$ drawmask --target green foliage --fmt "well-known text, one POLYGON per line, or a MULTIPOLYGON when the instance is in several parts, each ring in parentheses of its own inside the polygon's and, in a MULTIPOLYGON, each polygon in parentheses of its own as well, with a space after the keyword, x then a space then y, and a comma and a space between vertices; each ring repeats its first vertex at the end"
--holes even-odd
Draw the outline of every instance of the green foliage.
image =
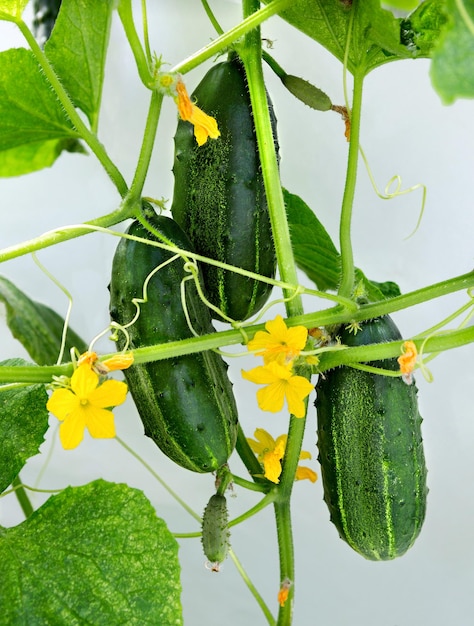
POLYGON ((51 88, 32 52, 23 48, 6 50, 0 54, 0 175, 16 175, 50 165, 65 146, 70 144, 71 139, 77 139, 78 135, 51 88), (21 160, 26 156, 35 158, 32 164, 21 160))
POLYGON ((20 19, 24 9, 28 3, 28 0, 0 0, 0 19, 11 20, 16 19, 20 19))
MULTIPOLYGON (((28 458, 37 454, 40 446, 44 440, 44 435, 48 428, 48 413, 46 409, 47 395, 44 385, 33 385, 5 390, 0 390, 0 492, 4 491, 12 482, 18 474, 28 458)), ((21 359, 10 359, 0 363, 0 366, 11 367, 24 365, 28 363, 21 359)))
POLYGON ((178 626, 182 623, 180 596, 179 566, 176 542, 143 493, 127 486, 99 480, 80 487, 70 487, 50 499, 21 525, 7 529, 0 529, 0 576, 3 584, 0 599, 0 612, 4 624, 67 624, 71 626, 87 624, 110 624, 178 626))
POLYGON ((53 32, 45 47, 45 53, 75 106, 81 109, 88 117, 92 128, 96 128, 101 99, 105 65, 111 22, 115 1, 111 0, 63 0, 53 32))
POLYGON ((463 0, 463 13, 460 12, 458 3, 454 0, 446 0, 449 18, 439 42, 433 53, 433 59, 431 69, 431 76, 433 84, 438 93, 445 104, 452 104, 457 98, 474 98, 474 75, 473 68, 474 48, 474 0, 463 0))
MULTIPOLYGON (((32 300, 7 279, 0 275, 0 301, 6 305, 7 317, 7 323, 14 337, 20 341, 34 361, 40 365, 52 365, 57 362, 59 347, 61 343, 64 325, 64 319, 54 311, 45 305, 32 300)), ((66 337, 64 361, 70 361, 69 350, 74 347, 81 353, 87 350, 87 345, 72 329, 68 328, 66 337)))
POLYGON ((292 25, 320 43, 342 62, 344 61, 348 38, 350 34, 350 44, 347 62, 348 69, 353 73, 357 71, 366 74, 377 67, 389 61, 412 57, 411 53, 400 41, 400 23, 391 12, 381 8, 379 0, 355 0, 352 4, 335 0, 301 0, 292 7, 281 12, 281 16, 292 25))

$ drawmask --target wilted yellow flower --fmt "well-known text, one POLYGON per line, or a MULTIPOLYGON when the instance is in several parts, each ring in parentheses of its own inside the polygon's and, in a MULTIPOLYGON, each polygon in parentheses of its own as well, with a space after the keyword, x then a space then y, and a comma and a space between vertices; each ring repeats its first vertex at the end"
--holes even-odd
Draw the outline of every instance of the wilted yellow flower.
POLYGON ((418 355, 416 346, 414 342, 410 340, 405 341, 402 347, 402 355, 397 359, 400 366, 400 370, 402 374, 405 381, 410 384, 412 381, 412 373, 414 369, 418 355))
POLYGON ((220 135, 217 123, 215 119, 205 113, 195 105, 192 102, 182 81, 178 80, 176 83, 176 88, 177 96, 176 100, 180 117, 183 121, 189 121, 194 127, 194 135, 199 146, 205 144, 208 138, 217 139, 220 135))

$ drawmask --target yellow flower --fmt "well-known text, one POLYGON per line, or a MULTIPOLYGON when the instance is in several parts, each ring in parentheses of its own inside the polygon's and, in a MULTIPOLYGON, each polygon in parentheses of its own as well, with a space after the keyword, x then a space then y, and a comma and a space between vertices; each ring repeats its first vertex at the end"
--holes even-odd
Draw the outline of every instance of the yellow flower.
MULTIPOLYGON (((276 440, 265 430, 260 428, 255 430, 254 435, 255 439, 248 438, 247 440, 251 448, 264 468, 264 474, 267 479, 278 484, 280 475, 282 470, 281 463, 285 451, 287 440, 287 435, 280 435, 276 440)), ((295 480, 308 479, 312 482, 316 482, 317 476, 309 467, 298 466, 295 480)), ((307 459, 311 459, 310 453, 306 451, 302 451, 300 455, 300 460, 307 459)))
POLYGON ((414 342, 409 340, 410 341, 405 341, 402 347, 402 355, 397 359, 400 366, 400 370, 403 376, 403 379, 410 385, 412 381, 412 373, 414 369, 416 363, 417 357, 417 350, 416 346, 414 342))
POLYGON ((125 383, 113 380, 108 380, 99 385, 99 376, 91 369, 91 365, 86 359, 75 371, 70 380, 70 388, 59 388, 54 391, 47 404, 47 409, 61 421, 60 432, 60 439, 64 449, 74 449, 82 441, 85 427, 94 438, 113 438, 115 434, 113 414, 109 408, 122 404, 125 400, 128 387, 125 383))
POLYGON ((133 364, 134 360, 133 354, 126 354, 118 353, 103 361, 99 361, 96 353, 91 351, 87 351, 81 355, 78 360, 78 367, 86 363, 97 375, 105 375, 111 371, 122 370, 129 368, 133 364))
POLYGON ((257 331, 253 339, 248 342, 248 349, 251 351, 256 351, 256 355, 263 356, 265 365, 275 360, 282 365, 292 361, 297 357, 304 348, 306 344, 308 332, 304 326, 288 327, 282 317, 279 314, 274 320, 268 321, 265 325, 266 331, 257 331))
POLYGON ((199 146, 205 144, 208 138, 217 139, 220 135, 216 120, 205 113, 195 105, 191 101, 184 84, 181 80, 177 80, 176 87, 177 96, 176 100, 180 117, 183 121, 189 121, 194 127, 194 135, 199 146))
POLYGON ((263 384, 267 386, 257 391, 257 399, 260 409, 264 411, 277 412, 281 410, 286 399, 290 413, 297 417, 304 417, 305 413, 305 406, 303 400, 310 394, 313 389, 312 384, 305 378, 298 375, 294 375, 290 366, 285 366, 281 365, 275 361, 272 361, 266 365, 254 368, 248 372, 242 371, 243 378, 257 384, 263 384))

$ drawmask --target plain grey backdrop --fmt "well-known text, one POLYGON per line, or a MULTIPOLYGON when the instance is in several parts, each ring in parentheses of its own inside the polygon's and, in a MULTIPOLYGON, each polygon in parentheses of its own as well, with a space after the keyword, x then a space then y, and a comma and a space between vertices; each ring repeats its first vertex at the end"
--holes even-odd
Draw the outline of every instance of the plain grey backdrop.
MULTIPOLYGON (((339 539, 322 498, 322 484, 304 481, 295 485, 293 507, 297 575, 294 625, 349 626, 468 626, 474 621, 474 471, 473 350, 471 346, 439 355, 430 365, 434 383, 417 376, 430 488, 426 523, 414 547, 404 557, 389 563, 366 562, 339 539)), ((395 280, 405 292, 469 271, 473 265, 473 231, 472 204, 474 128, 472 102, 462 101, 445 108, 430 85, 428 60, 395 62, 369 74, 365 84, 361 141, 377 184, 382 190, 393 175, 400 174, 404 188, 423 182, 428 188, 425 216, 417 233, 410 238, 420 212, 420 190, 387 202, 376 197, 361 160, 354 210, 353 238, 356 264, 376 281, 395 280)), ((52 168, 23 177, 0 180, 1 217, 0 246, 4 248, 64 224, 75 224, 112 211, 119 203, 118 195, 94 156, 63 155, 52 168)), ((335 113, 317 113, 293 99, 267 67, 266 74, 279 124, 282 184, 311 205, 336 242, 347 154, 343 123, 335 113)), ((31 459, 21 476, 26 483, 34 483, 52 448, 52 455, 39 484, 43 489, 79 485, 100 477, 143 489, 173 532, 198 531, 197 524, 116 441, 92 440, 87 434, 79 449, 66 452, 59 446, 55 417, 52 424, 41 454, 31 459)), ((149 95, 138 79, 134 63, 119 21, 114 16, 99 132, 102 141, 128 181, 132 178, 142 137, 149 95)), ((71 326, 88 341, 108 325, 108 282, 116 238, 95 234, 42 251, 38 257, 74 295, 71 326)), ((218 575, 206 570, 199 540, 180 540, 185 626, 258 625, 267 623, 229 559, 218 575)), ((171 67, 216 37, 198 0, 149 1, 150 45, 171 67)), ((272 53, 287 72, 302 76, 325 90, 336 104, 343 104, 342 65, 314 42, 276 17, 263 24, 262 35, 273 42, 272 53)), ((274 613, 279 582, 274 523, 269 509, 231 532, 233 548, 274 613)), ((115 411, 117 431, 197 511, 201 513, 213 488, 212 476, 190 474, 169 462, 144 434, 131 400, 115 411)), ((172 101, 165 101, 158 131, 158 138, 144 194, 171 199, 173 191, 172 165, 176 110, 172 101)), ((257 365, 252 359, 231 359, 230 368, 244 429, 250 437, 256 427, 264 427, 276 436, 286 430, 287 416, 261 413, 255 401, 256 386, 242 380, 239 371, 257 365)), ((28 256, 3 264, 0 271, 31 296, 65 314, 68 301, 28 256)), ((466 301, 466 294, 458 293, 393 315, 404 336, 416 335, 443 319, 466 301)), ((4 309, 0 307, 1 359, 27 355, 6 329, 4 309)), ((211 2, 224 28, 230 28, 241 19, 238 3, 218 0, 211 2)), ((315 413, 312 393, 304 448, 313 452, 311 467, 318 472, 315 413)), ((13 496, 0 500, 0 525, 18 524, 23 518, 13 496)), ((232 518, 256 503, 256 496, 237 488, 229 503, 232 518)), ((0 49, 24 45, 13 25, 1 23, 0 49)), ((191 92, 210 62, 185 77, 191 92)), ((324 301, 306 298, 306 311, 325 307, 324 301)), ((243 475, 240 461, 232 456, 231 469, 243 475)), ((112 344, 105 338, 98 347, 108 353, 112 344)), ((32 495, 36 507, 47 497, 32 495)))

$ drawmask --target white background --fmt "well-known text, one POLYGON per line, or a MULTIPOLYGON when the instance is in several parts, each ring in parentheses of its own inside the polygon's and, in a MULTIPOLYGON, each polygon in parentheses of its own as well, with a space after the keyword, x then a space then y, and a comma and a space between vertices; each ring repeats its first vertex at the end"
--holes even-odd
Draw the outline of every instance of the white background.
MULTIPOLYGON (((403 558, 387 563, 367 562, 339 539, 322 498, 322 484, 305 481, 295 485, 293 507, 297 575, 294 625, 319 624, 323 626, 468 626, 474 616, 474 489, 473 350, 471 346, 442 354, 429 365, 435 380, 430 385, 418 374, 418 383, 430 488, 426 523, 414 547, 403 558)), ((353 236, 356 264, 375 280, 395 280, 404 293, 469 271, 473 264, 472 178, 474 129, 472 103, 466 100, 445 108, 429 83, 429 60, 395 62, 373 72, 366 80, 361 141, 380 189, 395 174, 401 174, 405 188, 421 182, 429 187, 425 215, 418 233, 407 240, 417 221, 421 199, 419 191, 388 202, 376 197, 361 162, 355 205, 353 236)), ((112 211, 119 203, 118 195, 94 156, 63 155, 51 169, 19 178, 0 180, 1 217, 0 248, 12 245, 61 225, 78 223, 112 211)), ((317 113, 292 98, 272 72, 265 70, 278 119, 283 184, 311 205, 336 241, 347 154, 343 123, 335 113, 317 113)), ((50 430, 41 455, 31 459, 21 476, 26 483, 34 483, 50 449, 54 451, 39 485, 47 489, 82 484, 100 477, 143 489, 173 532, 198 531, 197 525, 116 441, 92 440, 88 435, 76 451, 63 451, 58 443, 55 417, 50 430)), ((114 15, 99 137, 128 181, 132 179, 150 97, 137 78, 134 62, 119 22, 114 15)), ((116 238, 95 234, 42 251, 38 257, 74 295, 72 327, 88 341, 108 325, 108 281, 116 238)), ((218 576, 206 570, 199 540, 180 541, 185 626, 258 625, 267 623, 229 559, 218 576)), ((197 0, 149 2, 151 46, 171 67, 216 36, 197 0)), ((262 35, 273 41, 273 54, 286 71, 308 79, 327 92, 335 103, 343 104, 342 66, 317 44, 276 17, 264 24, 262 35)), ((232 531, 232 546, 274 613, 279 584, 274 525, 270 509, 232 531)), ((116 410, 117 432, 145 458, 198 513, 202 511, 213 488, 212 476, 190 474, 169 462, 146 437, 131 401, 116 410)), ((165 102, 158 132, 158 140, 144 194, 171 199, 173 190, 172 165, 176 110, 172 101, 165 102)), ((250 437, 256 427, 264 427, 276 436, 286 430, 287 416, 259 412, 255 399, 256 387, 240 378, 240 369, 257 365, 252 359, 233 359, 230 366, 243 427, 250 437)), ((40 272, 28 256, 4 263, 0 271, 28 294, 64 314, 68 305, 62 293, 40 272)), ((460 293, 393 315, 405 338, 421 332, 450 314, 467 299, 460 293)), ((0 307, 0 359, 27 355, 18 342, 11 338, 0 307)), ((0 524, 10 526, 23 520, 15 500, 12 496, 0 501, 0 524)), ((237 3, 212 2, 223 26, 228 29, 240 20, 237 3)), ((232 518, 256 503, 257 497, 238 488, 229 502, 232 518)), ((304 448, 313 452, 312 468, 316 470, 314 393, 311 398, 304 448)), ((24 44, 12 25, 0 24, 1 48, 24 44)), ((203 67, 185 76, 190 92, 203 76, 203 67)), ((324 302, 306 299, 306 311, 324 307, 324 302)), ((232 456, 230 468, 243 474, 240 462, 232 456)), ((104 339, 99 348, 108 353, 112 345, 104 339)), ((45 498, 33 495, 37 507, 45 498)))

